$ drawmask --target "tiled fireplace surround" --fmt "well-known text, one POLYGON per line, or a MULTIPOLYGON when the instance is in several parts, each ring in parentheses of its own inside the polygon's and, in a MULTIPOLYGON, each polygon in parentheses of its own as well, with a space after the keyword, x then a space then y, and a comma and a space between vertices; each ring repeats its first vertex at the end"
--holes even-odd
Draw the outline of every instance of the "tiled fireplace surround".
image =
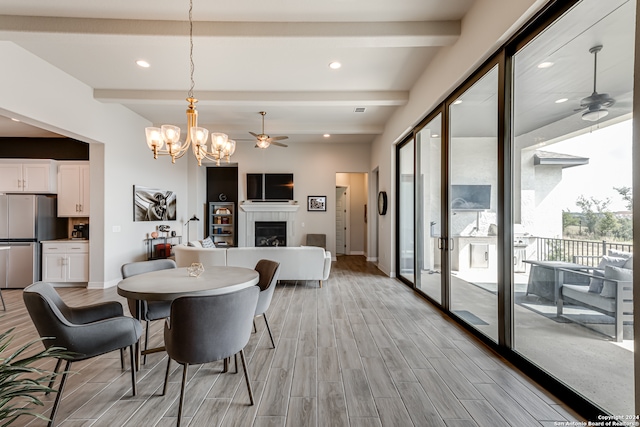
POLYGON ((295 217, 299 207, 298 203, 288 202, 244 202, 240 204, 240 209, 246 213, 245 223, 244 246, 251 247, 255 247, 255 221, 284 221, 287 225, 287 233, 286 238, 289 246, 294 241, 295 229, 295 217))

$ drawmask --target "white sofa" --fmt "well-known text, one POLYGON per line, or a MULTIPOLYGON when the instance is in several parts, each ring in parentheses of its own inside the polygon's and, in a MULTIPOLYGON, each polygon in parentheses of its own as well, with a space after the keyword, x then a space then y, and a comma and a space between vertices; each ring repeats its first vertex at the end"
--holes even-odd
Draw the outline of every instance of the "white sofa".
POLYGON ((298 247, 247 247, 213 248, 192 247, 184 245, 176 245, 174 249, 176 264, 180 267, 188 266, 195 262, 201 262, 203 266, 212 265, 226 265, 253 268, 260 259, 267 259, 279 262, 280 266, 279 280, 303 280, 318 281, 321 288, 323 281, 328 280, 331 267, 331 253, 319 247, 304 246, 298 247))

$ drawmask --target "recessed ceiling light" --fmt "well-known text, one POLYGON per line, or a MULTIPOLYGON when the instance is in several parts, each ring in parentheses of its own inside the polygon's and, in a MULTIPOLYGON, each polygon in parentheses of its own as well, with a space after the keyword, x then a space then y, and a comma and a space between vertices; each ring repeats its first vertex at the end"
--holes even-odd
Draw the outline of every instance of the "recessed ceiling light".
POLYGON ((150 65, 147 61, 143 60, 137 60, 136 63, 139 66, 143 68, 149 68, 150 66, 150 65))
POLYGON ((458 105, 462 103, 464 101, 457 99, 459 100, 454 101, 453 104, 454 105, 458 105))
POLYGON ((553 66, 554 64, 555 63, 548 61, 547 61, 540 63, 537 67, 541 69, 549 68, 553 66))
POLYGON ((323 137, 325 138, 329 138, 331 135, 327 133, 328 134, 324 134, 323 137))
POLYGON ((564 102, 568 101, 568 98, 560 98, 555 101, 556 104, 564 103, 564 102))
POLYGON ((16 122, 20 122, 20 120, 15 118, 11 118, 12 121, 16 122))
POLYGON ((329 64, 329 67, 332 69, 338 69, 342 66, 340 62, 334 61, 329 64))

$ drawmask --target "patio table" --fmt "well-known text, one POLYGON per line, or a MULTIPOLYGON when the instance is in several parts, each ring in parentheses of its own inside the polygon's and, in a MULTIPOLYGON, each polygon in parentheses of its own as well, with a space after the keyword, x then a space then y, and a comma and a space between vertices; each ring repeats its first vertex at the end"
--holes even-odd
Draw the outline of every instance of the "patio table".
POLYGON ((531 265, 526 295, 534 294, 553 302, 555 304, 559 297, 559 291, 563 281, 566 282, 570 281, 572 284, 589 285, 589 279, 577 274, 572 274, 563 270, 586 271, 594 269, 591 267, 579 264, 561 261, 547 261, 526 260, 522 261, 531 265))

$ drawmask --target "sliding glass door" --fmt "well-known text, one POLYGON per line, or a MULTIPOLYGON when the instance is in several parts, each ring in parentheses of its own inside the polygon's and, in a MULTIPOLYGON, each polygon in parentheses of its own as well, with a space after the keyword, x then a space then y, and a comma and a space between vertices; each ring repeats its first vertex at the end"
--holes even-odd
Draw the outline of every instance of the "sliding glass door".
POLYGON ((449 199, 449 220, 450 224, 448 246, 451 263, 450 280, 451 312, 492 339, 498 341, 498 312, 497 308, 498 278, 497 236, 498 232, 497 210, 498 142, 497 136, 498 86, 498 67, 494 66, 452 102, 449 108, 449 199))
POLYGON ((417 225, 416 266, 417 270, 415 287, 438 303, 442 303, 442 253, 443 242, 442 235, 442 178, 442 113, 436 116, 417 132, 416 141, 417 153, 416 174, 418 178, 416 183, 417 225))
POLYGON ((513 58, 514 104, 513 128, 514 274, 514 350, 611 414, 634 414, 633 317, 631 306, 632 200, 632 114, 635 2, 584 0, 549 27, 519 48, 513 58))
POLYGON ((414 264, 415 258, 414 254, 415 246, 414 203, 414 178, 415 160, 414 149, 415 145, 412 138, 401 144, 398 150, 398 211, 397 226, 398 246, 397 260, 398 276, 404 281, 409 284, 414 285, 414 264))

